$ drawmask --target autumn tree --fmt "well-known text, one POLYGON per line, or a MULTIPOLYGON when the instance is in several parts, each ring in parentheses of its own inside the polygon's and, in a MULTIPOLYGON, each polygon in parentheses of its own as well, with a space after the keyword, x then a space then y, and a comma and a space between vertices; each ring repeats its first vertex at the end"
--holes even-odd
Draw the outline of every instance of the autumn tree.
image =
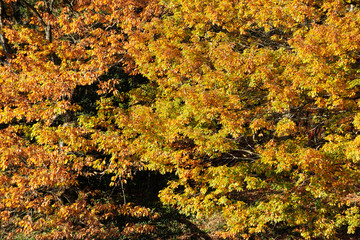
POLYGON ((64 1, 1 0, 0 5, 0 41, 1 45, 0 88, 0 222, 1 226, 0 238, 11 238, 24 234, 28 236, 44 239, 109 239, 151 232, 154 227, 144 224, 136 226, 136 217, 147 218, 152 217, 148 209, 127 202, 122 186, 127 177, 135 170, 141 168, 141 163, 129 161, 120 161, 118 149, 122 147, 116 136, 118 131, 112 130, 103 107, 111 108, 108 96, 120 99, 120 93, 136 87, 145 81, 139 76, 129 77, 124 72, 123 64, 131 65, 123 45, 127 37, 120 23, 126 20, 141 18, 140 14, 150 2, 144 1, 64 1), (88 116, 93 122, 85 121, 88 116))
POLYGON ((149 21, 134 24, 127 32, 129 39, 124 45, 135 61, 138 71, 150 80, 150 85, 130 92, 132 103, 127 111, 110 112, 116 124, 123 131, 119 141, 124 143, 123 154, 128 154, 146 164, 146 168, 162 172, 175 172, 179 179, 171 181, 160 194, 162 201, 171 204, 187 214, 202 217, 216 213, 223 215, 227 228, 217 234, 226 237, 255 237, 262 239, 284 232, 308 239, 317 237, 331 238, 344 231, 352 235, 359 226, 359 135, 359 93, 360 7, 358 3, 343 1, 235 1, 221 0, 195 1, 161 0, 161 11, 149 21))
POLYGON ((359 179, 360 139, 357 135, 360 128, 359 100, 360 8, 358 2, 337 0, 240 1, 222 0, 194 1, 183 0, 135 1, 66 1, 0 0, 0 39, 1 49, 0 84, 0 224, 9 238, 23 233, 46 239, 80 239, 132 237, 155 230, 153 225, 136 224, 135 217, 154 218, 149 209, 128 203, 124 186, 139 171, 151 171, 176 175, 160 193, 161 200, 188 215, 205 218, 215 214, 224 219, 226 227, 217 233, 219 237, 261 239, 275 237, 281 233, 302 238, 332 238, 343 232, 353 234, 359 228, 359 179))

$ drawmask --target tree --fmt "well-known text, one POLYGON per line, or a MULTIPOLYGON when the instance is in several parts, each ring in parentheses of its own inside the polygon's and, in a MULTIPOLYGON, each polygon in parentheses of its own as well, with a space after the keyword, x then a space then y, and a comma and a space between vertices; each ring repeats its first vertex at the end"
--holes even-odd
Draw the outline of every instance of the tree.
POLYGON ((186 214, 205 219, 215 213, 225 220, 226 227, 217 233, 219 237, 261 239, 287 235, 306 238, 332 238, 343 232, 355 233, 359 226, 359 153, 360 139, 359 88, 360 12, 358 3, 338 0, 328 1, 245 1, 215 0, 202 1, 174 0, 144 1, 65 1, 1 0, 0 5, 0 39, 1 49, 0 84, 0 210, 2 235, 9 238, 23 234, 45 239, 77 239, 135 237, 155 231, 154 226, 146 223, 157 216, 147 208, 128 202, 125 183, 133 179, 136 172, 149 171, 175 174, 159 195, 163 203, 170 204, 186 214))
POLYGON ((146 224, 137 224, 136 218, 145 218, 153 216, 148 209, 127 202, 121 187, 127 176, 141 166, 137 162, 127 162, 117 165, 115 174, 111 165, 118 161, 116 141, 112 142, 113 147, 106 146, 106 141, 114 138, 117 132, 111 130, 106 122, 102 122, 104 116, 101 106, 110 102, 105 96, 120 96, 115 91, 128 91, 119 88, 125 84, 135 85, 142 79, 136 76, 119 79, 115 79, 107 75, 108 69, 121 69, 127 58, 123 43, 126 37, 119 23, 124 19, 136 19, 149 2, 144 1, 38 1, 0 1, 0 35, 2 63, 0 67, 0 140, 0 208, 1 238, 10 238, 23 234, 42 239, 87 239, 100 238, 105 239, 116 238, 122 235, 133 235, 152 232, 153 227, 146 224), (85 121, 86 116, 97 122, 92 127, 85 121), (109 187, 112 177, 114 185, 109 187), (100 107, 97 111, 97 100, 100 107))
MULTIPOLYGON (((350 7, 346 1, 229 1, 190 1, 164 0, 158 2, 163 11, 149 21, 134 25, 128 32, 129 38, 125 46, 136 62, 138 70, 156 86, 156 95, 146 104, 131 106, 128 111, 115 114, 118 127, 128 134, 120 136, 127 144, 125 149, 145 163, 147 168, 163 172, 175 172, 180 179, 169 182, 168 188, 161 191, 161 199, 179 208, 182 212, 199 216, 208 216, 215 212, 220 212, 226 221, 227 229, 222 232, 221 236, 263 237, 283 231, 307 238, 331 238, 344 229, 351 234, 359 227, 359 207, 357 203, 359 187, 359 132, 359 31, 360 15, 358 3, 350 7)), ((139 97, 137 90, 133 98, 139 97)))

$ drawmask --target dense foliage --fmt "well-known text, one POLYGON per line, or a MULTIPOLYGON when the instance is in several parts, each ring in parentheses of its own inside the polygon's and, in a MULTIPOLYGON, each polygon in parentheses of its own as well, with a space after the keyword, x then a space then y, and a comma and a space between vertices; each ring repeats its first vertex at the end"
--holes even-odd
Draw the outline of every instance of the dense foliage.
POLYGON ((145 234, 149 237, 159 230, 150 223, 160 215, 128 195, 137 186, 131 182, 149 181, 146 188, 158 189, 160 180, 145 174, 163 174, 167 184, 158 193, 161 201, 174 207, 182 213, 202 219, 217 215, 226 225, 215 233, 218 238, 270 238, 281 234, 301 238, 332 238, 341 233, 354 234, 360 225, 360 135, 360 4, 355 1, 333 0, 254 0, 250 1, 236 0, 69 0, 0 0, 0 32, 1 54, 0 79, 0 237, 16 237, 23 234, 44 239, 113 239, 138 237, 145 234))

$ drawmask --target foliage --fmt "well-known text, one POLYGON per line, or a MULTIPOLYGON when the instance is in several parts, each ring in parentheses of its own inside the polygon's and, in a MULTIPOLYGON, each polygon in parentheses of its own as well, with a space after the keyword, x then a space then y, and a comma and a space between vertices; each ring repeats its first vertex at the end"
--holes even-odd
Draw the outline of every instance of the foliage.
POLYGON ((136 218, 152 218, 153 214, 147 208, 127 203, 123 188, 123 184, 132 171, 142 167, 138 162, 122 161, 116 150, 122 147, 117 141, 107 144, 119 134, 119 130, 112 131, 109 120, 103 121, 106 117, 103 107, 112 108, 108 104, 122 98, 121 94, 143 82, 143 78, 126 76, 120 69, 126 58, 123 42, 126 37, 119 23, 131 13, 134 19, 141 13, 130 10, 135 7, 140 9, 146 6, 148 2, 104 1, 10 1, 1 1, 1 13, 2 61, 0 79, 1 84, 0 101, 0 157, 0 198, 1 228, 10 230, 2 234, 9 238, 24 235, 45 239, 111 239, 129 235, 144 234, 153 231, 153 226, 137 223, 136 218), (114 186, 110 187, 111 180, 119 179, 114 186))
POLYGON ((217 237, 261 239, 277 235, 281 230, 301 238, 332 238, 345 229, 351 235, 359 228, 359 207, 360 115, 359 111, 360 37, 360 6, 357 2, 337 0, 260 1, 226 0, 162 0, 110 1, 0 0, 0 38, 1 48, 0 85, 0 221, 2 229, 12 229, 5 234, 8 238, 25 235, 46 239, 134 238, 155 233, 156 229, 153 223, 158 215, 129 195, 139 172, 167 173, 167 185, 159 193, 160 200, 177 208, 183 213, 202 219, 211 216, 218 216, 227 226, 218 228, 217 237))
POLYGON ((220 212, 227 221, 227 230, 218 233, 222 236, 262 237, 270 236, 273 229, 287 228, 305 238, 331 238, 345 226, 351 234, 359 227, 356 213, 359 187, 358 143, 359 77, 359 35, 360 13, 358 4, 339 1, 213 1, 189 1, 166 0, 158 2, 163 9, 159 16, 132 28, 126 47, 138 66, 140 72, 158 85, 156 98, 152 105, 133 108, 118 117, 127 116, 128 121, 120 127, 129 126, 138 137, 129 142, 129 148, 136 148, 140 159, 147 163, 147 167, 154 170, 175 172, 180 179, 172 181, 159 193, 162 201, 178 207, 182 212, 200 217, 220 212), (147 128, 137 122, 138 117, 151 126, 147 128))

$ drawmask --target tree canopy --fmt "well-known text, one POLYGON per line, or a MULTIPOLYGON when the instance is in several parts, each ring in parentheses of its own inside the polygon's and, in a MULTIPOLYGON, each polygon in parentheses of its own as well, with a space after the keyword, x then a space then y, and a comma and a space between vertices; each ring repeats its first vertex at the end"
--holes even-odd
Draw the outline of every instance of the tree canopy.
POLYGON ((127 192, 135 176, 143 171, 163 174, 167 184, 158 193, 162 203, 170 205, 186 215, 201 218, 219 215, 225 225, 214 234, 219 238, 260 239, 275 237, 280 233, 297 238, 333 238, 343 233, 354 234, 360 225, 360 135, 360 5, 357 1, 334 0, 251 0, 131 0, 0 0, 0 211, 1 237, 13 238, 23 234, 42 239, 105 239, 134 238, 156 232, 156 227, 148 222, 159 217, 155 211, 127 198, 127 192))

